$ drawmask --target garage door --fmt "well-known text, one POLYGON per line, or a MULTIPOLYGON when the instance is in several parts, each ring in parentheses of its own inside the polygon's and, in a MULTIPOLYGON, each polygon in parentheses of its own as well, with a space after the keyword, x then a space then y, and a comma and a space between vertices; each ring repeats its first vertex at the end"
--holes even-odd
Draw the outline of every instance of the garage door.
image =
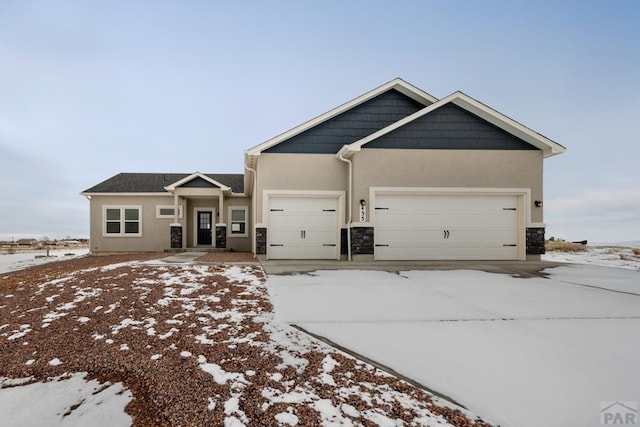
POLYGON ((269 219, 267 235, 268 243, 268 259, 339 259, 337 198, 317 197, 271 197, 269 199, 269 219))
POLYGON ((375 197, 375 259, 380 260, 513 260, 518 259, 518 196, 488 195, 426 195, 382 194, 375 197))

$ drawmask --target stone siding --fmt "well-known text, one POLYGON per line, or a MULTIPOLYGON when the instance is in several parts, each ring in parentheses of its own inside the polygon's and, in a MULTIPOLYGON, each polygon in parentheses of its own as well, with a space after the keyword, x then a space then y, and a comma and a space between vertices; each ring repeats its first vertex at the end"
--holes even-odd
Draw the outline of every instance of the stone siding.
POLYGON ((534 228, 526 228, 526 253, 530 255, 540 255, 545 254, 545 228, 539 227, 541 228, 536 227, 534 228))
POLYGON ((183 243, 182 226, 171 226, 170 229, 170 233, 171 248, 174 249, 178 249, 183 247, 183 243))
POLYGON ((374 254, 374 227, 351 227, 351 245, 352 255, 365 255, 374 254))
POLYGON ((215 236, 216 240, 216 248, 225 248, 227 247, 226 242, 227 233, 227 229, 226 225, 217 225, 216 228, 215 232, 216 232, 215 236))
POLYGON ((265 255, 267 252, 267 228, 255 228, 256 248, 256 255, 265 255))

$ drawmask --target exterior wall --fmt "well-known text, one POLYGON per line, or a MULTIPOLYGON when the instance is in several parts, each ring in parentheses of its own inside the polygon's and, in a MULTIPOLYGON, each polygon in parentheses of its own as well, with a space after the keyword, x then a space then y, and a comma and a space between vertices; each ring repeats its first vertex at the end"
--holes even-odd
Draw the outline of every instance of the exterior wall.
POLYGON ((535 207, 534 200, 543 200, 543 155, 541 151, 525 150, 430 150, 395 149, 368 149, 364 148, 353 157, 354 188, 352 206, 353 221, 357 222, 361 198, 365 200, 368 207, 366 220, 371 221, 370 216, 373 208, 369 203, 369 187, 465 187, 488 188, 531 188, 531 223, 543 223, 542 208, 535 207))
POLYGON ((253 227, 251 226, 253 214, 251 204, 251 197, 232 197, 224 200, 224 207, 225 211, 224 216, 224 221, 226 224, 226 243, 227 247, 236 252, 252 252, 252 241, 253 227), (247 232, 247 237, 238 237, 230 235, 231 225, 231 219, 229 215, 229 207, 233 207, 247 207, 247 216, 245 225, 247 232))
MULTIPOLYGON (((141 252, 162 251, 172 247, 171 238, 171 224, 175 222, 175 218, 160 219, 156 218, 156 205, 174 205, 174 195, 159 196, 115 196, 92 196, 90 204, 90 240, 91 250, 95 252, 141 252), (103 209, 104 205, 127 206, 142 206, 142 237, 103 237, 103 209)), ((183 206, 183 217, 177 221, 182 224, 182 237, 185 247, 192 247, 194 240, 194 208, 204 207, 215 208, 216 214, 213 226, 214 234, 211 238, 215 239, 215 224, 219 222, 218 198, 189 199, 179 198, 179 204, 183 206)), ((224 219, 228 230, 230 225, 227 213, 228 206, 245 206, 249 207, 246 227, 248 231, 247 237, 229 237, 228 231, 226 235, 226 247, 234 251, 243 252, 251 252, 251 199, 246 197, 224 199, 224 219)))
MULTIPOLYGON (((174 201, 173 196, 166 196, 92 196, 90 203, 90 247, 92 252, 143 252, 162 251, 170 247, 170 225, 175 219, 156 219, 156 205, 173 205, 174 201), (103 209, 104 205, 127 206, 142 206, 141 223, 142 237, 103 237, 103 209)), ((179 221, 184 221, 184 218, 179 221)))
POLYGON ((347 190, 348 171, 346 163, 340 161, 332 154, 287 154, 263 153, 259 158, 257 170, 258 180, 257 178, 256 198, 257 202, 255 207, 256 223, 265 224, 267 218, 263 218, 263 190, 298 190, 302 192, 312 190, 343 191, 347 190))

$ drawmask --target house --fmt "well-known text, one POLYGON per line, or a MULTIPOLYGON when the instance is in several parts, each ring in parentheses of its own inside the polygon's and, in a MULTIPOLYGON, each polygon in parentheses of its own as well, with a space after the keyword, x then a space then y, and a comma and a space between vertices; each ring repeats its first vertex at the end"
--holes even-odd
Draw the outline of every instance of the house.
POLYGON ((24 239, 20 239, 17 241, 17 245, 21 247, 29 246, 30 247, 36 246, 38 242, 38 240, 33 238, 22 238, 24 239))
POLYGON ((459 91, 440 100, 401 79, 395 79, 336 108, 246 151, 244 175, 186 174, 119 174, 81 193, 91 200, 91 248, 97 252, 162 250, 168 248, 226 248, 236 251, 251 251, 267 259, 454 260, 514 260, 537 259, 544 250, 543 195, 543 159, 565 152, 564 147, 459 91))

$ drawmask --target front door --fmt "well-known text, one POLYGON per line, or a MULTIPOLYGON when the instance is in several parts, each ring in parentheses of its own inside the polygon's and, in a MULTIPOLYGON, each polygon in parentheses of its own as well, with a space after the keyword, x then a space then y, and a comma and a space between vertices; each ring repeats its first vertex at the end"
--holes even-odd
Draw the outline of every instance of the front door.
POLYGON ((213 211, 208 211, 203 210, 201 211, 197 211, 197 245, 212 245, 212 225, 213 211))

